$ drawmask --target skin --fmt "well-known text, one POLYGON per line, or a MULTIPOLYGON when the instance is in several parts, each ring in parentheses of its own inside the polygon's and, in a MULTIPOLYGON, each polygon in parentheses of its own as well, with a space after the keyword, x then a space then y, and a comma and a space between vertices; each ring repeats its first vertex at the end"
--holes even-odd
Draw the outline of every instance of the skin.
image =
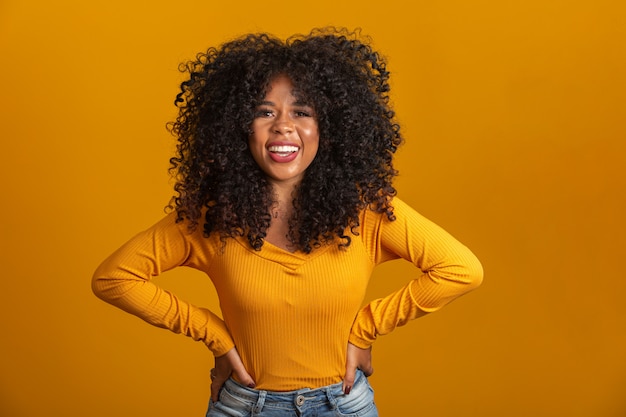
MULTIPOLYGON (((288 221, 292 211, 291 194, 316 156, 319 144, 319 132, 314 108, 300 101, 290 79, 284 76, 277 76, 271 83, 266 95, 256 111, 254 120, 251 127, 252 132, 249 139, 249 146, 253 157, 272 185, 276 203, 272 210, 278 214, 272 220, 267 232, 266 241, 285 250, 294 251, 287 237, 288 221), (296 152, 276 152, 276 146, 288 146, 290 150, 298 148, 296 152)), ((241 383, 251 388, 255 388, 255 382, 245 368, 235 347, 223 355, 215 358, 215 366, 212 372, 211 399, 217 403, 219 391, 228 378, 232 376, 241 383)), ((354 383, 356 370, 361 369, 367 377, 373 373, 371 361, 371 348, 363 349, 349 343, 347 347, 346 372, 343 381, 343 392, 348 395, 354 383)))

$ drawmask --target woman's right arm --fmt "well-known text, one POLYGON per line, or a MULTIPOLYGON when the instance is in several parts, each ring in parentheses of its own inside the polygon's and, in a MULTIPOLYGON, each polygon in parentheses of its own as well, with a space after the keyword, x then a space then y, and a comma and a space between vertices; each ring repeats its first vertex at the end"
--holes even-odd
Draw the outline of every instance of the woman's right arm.
POLYGON ((198 307, 182 300, 172 293, 157 286, 151 280, 163 272, 178 266, 195 266, 209 260, 205 259, 197 259, 196 253, 201 253, 201 257, 211 256, 205 251, 194 251, 194 246, 202 242, 202 232, 189 234, 185 223, 175 223, 175 214, 170 214, 153 226, 135 236, 106 259, 96 270, 92 279, 92 291, 101 299, 158 327, 165 328, 177 333, 181 333, 206 344, 216 357, 224 355, 234 347, 234 343, 223 320, 206 308, 198 307))

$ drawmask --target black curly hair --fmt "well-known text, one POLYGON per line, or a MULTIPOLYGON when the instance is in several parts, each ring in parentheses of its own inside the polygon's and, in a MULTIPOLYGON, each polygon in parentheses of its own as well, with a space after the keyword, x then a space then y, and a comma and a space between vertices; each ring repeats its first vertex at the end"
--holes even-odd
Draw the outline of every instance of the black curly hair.
POLYGON ((247 147, 255 109, 264 96, 270 82, 279 75, 286 75, 304 98, 316 111, 319 133, 319 149, 293 196, 294 215, 289 219, 289 238, 296 248, 306 253, 325 244, 337 241, 341 247, 347 247, 351 241, 348 231, 356 235, 360 210, 371 209, 395 220, 391 201, 396 192, 391 182, 397 173, 392 164, 393 155, 402 141, 399 127, 389 103, 389 74, 384 60, 358 31, 333 28, 320 28, 307 35, 295 35, 283 41, 269 34, 249 34, 197 55, 196 59, 181 65, 181 71, 189 74, 188 80, 182 82, 175 102, 180 114, 167 126, 178 139, 176 156, 170 159, 176 193, 168 207, 176 210, 178 221, 188 220, 191 231, 195 229, 204 213, 204 234, 219 233, 222 238, 246 236, 253 249, 260 250, 271 221, 270 208, 274 202, 270 184, 247 147))

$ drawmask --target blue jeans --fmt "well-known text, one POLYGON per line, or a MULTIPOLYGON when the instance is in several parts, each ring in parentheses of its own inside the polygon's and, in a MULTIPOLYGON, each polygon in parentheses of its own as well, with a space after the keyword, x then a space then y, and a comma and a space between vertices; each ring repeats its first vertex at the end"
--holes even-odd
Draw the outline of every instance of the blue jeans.
POLYGON ((220 391, 218 403, 210 402, 206 417, 342 417, 346 416, 355 417, 379 417, 373 397, 373 391, 367 379, 361 371, 357 371, 355 382, 350 394, 345 395, 342 390, 342 383, 333 384, 328 386, 315 389, 301 389, 296 391, 282 392, 255 390, 246 387, 231 379, 226 382, 220 391))

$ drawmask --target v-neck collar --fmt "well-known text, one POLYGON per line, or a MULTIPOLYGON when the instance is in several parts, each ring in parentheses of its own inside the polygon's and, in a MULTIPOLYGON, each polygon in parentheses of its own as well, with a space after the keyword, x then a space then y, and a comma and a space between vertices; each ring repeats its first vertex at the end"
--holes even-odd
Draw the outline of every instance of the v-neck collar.
POLYGON ((319 248, 314 249, 311 253, 307 254, 299 250, 295 252, 291 252, 283 249, 268 242, 264 241, 262 248, 260 250, 256 250, 250 246, 248 240, 244 237, 237 237, 235 240, 247 250, 255 255, 270 261, 278 263, 287 268, 295 271, 296 269, 320 255, 324 253, 332 247, 336 247, 336 244, 326 244, 319 248))

